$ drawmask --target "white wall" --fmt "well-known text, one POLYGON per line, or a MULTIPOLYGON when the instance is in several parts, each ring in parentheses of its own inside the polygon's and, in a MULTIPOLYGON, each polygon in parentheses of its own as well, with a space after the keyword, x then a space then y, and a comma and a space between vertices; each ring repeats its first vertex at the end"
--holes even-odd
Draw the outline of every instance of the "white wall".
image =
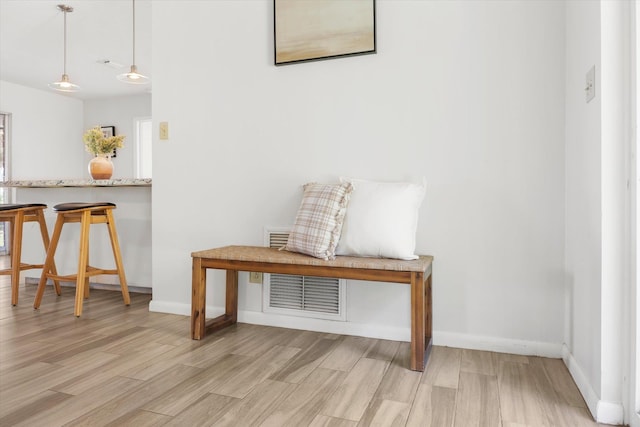
POLYGON ((566 57, 566 230, 566 282, 567 298, 565 343, 586 377, 586 381, 596 390, 600 389, 601 312, 600 308, 601 256, 601 184, 600 144, 601 126, 600 110, 601 104, 600 6, 599 2, 567 2, 566 57), (596 97, 589 103, 585 103, 584 82, 586 73, 592 65, 596 65, 596 97))
MULTIPOLYGON (((115 126, 116 134, 125 136, 124 147, 117 150, 117 157, 113 158, 114 168, 113 178, 133 178, 135 173, 135 146, 136 130, 134 124, 134 119, 151 116, 151 93, 146 94, 90 100, 84 101, 84 128, 87 129, 96 126, 115 126)), ((85 153, 86 164, 91 159, 91 153, 85 153)), ((85 167, 84 176, 89 179, 89 172, 85 167)))
POLYGON ((30 88, 0 80, 0 111, 11 114, 11 150, 10 154, 11 172, 11 180, 78 178, 82 176, 82 170, 87 168, 83 156, 84 146, 81 138, 83 130, 83 104, 80 100, 47 91, 30 88))
MULTIPOLYGON (((154 3, 153 14, 154 53, 153 122, 169 121, 170 141, 157 141, 154 149, 153 226, 153 310, 190 313, 191 251, 229 244, 262 244, 263 226, 292 224, 301 195, 301 184, 310 181, 336 181, 341 174, 383 180, 401 180, 426 176, 429 190, 421 210, 417 244, 418 253, 434 254, 434 326, 436 342, 471 346, 502 345, 506 351, 561 354, 563 307, 564 165, 564 3, 543 1, 475 2, 377 1, 378 54, 280 67, 273 66, 272 1, 257 1, 167 1, 154 3)), ((348 317, 353 327, 369 334, 409 338, 409 289, 391 284, 349 283, 348 317)), ((241 319, 259 319, 260 288, 242 277, 240 288, 241 319)), ((222 274, 210 274, 208 305, 222 307, 222 274)))
POLYGON ((15 180, 79 178, 89 178, 87 165, 91 155, 85 151, 82 136, 84 130, 96 125, 115 125, 117 133, 126 135, 125 147, 119 150, 115 163, 114 178, 132 178, 134 174, 134 143, 135 137, 134 118, 151 116, 151 94, 146 94, 84 101, 50 91, 33 89, 5 81, 0 81, 0 111, 11 114, 11 178, 15 180))
POLYGON ((631 285, 628 273, 629 239, 630 226, 627 184, 628 173, 629 109, 629 4, 624 1, 567 1, 566 54, 566 262, 565 360, 592 413, 601 423, 622 423, 625 377, 628 373, 627 365, 629 315, 624 302, 631 285), (596 97, 590 103, 585 103, 585 74, 592 65, 596 65, 596 97))
POLYGON ((623 422, 623 377, 628 376, 626 352, 630 351, 628 346, 629 316, 625 302, 629 294, 629 235, 630 231, 628 195, 630 123, 630 43, 630 2, 618 0, 601 2, 602 56, 602 233, 602 329, 601 367, 602 377, 600 406, 609 405, 608 416, 616 415, 615 419, 606 419, 599 413, 598 418, 606 422, 623 422))

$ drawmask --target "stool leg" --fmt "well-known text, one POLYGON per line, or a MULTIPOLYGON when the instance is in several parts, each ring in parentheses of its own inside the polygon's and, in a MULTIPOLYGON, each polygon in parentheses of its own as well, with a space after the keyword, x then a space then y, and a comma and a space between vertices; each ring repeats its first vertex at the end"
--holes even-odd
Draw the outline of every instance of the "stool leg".
POLYGON ((126 280, 118 238, 115 226, 113 214, 111 209, 106 209, 107 220, 108 218, 107 224, 117 270, 118 272, 121 289, 125 305, 130 305, 130 297, 126 280))
POLYGON ((86 274, 87 270, 88 250, 89 234, 91 222, 91 211, 88 210, 83 212, 82 211, 80 241, 80 251, 78 268, 76 282, 76 292, 74 312, 76 317, 81 317, 83 302, 86 274))
POLYGON ((52 271, 54 264, 54 255, 60 238, 62 227, 64 223, 64 219, 62 214, 58 214, 56 222, 47 253, 41 276, 34 301, 34 309, 38 309, 41 303, 45 288, 48 274, 52 271))
POLYGON ((11 295, 12 305, 14 306, 18 304, 19 285, 20 276, 22 241, 24 218, 25 214, 24 211, 19 211, 12 222, 11 229, 12 248, 11 261, 11 266, 12 270, 11 275, 11 295))
MULTIPOLYGON (((36 214, 37 216, 37 220, 40 226, 40 230, 46 254, 50 245, 50 241, 43 210, 38 210, 36 214)), ((59 296, 61 295, 61 291, 60 284, 58 280, 53 280, 56 294, 59 296)), ((51 271, 47 272, 52 274, 57 275, 57 270, 55 264, 55 260, 52 260, 51 271)))
MULTIPOLYGON (((83 294, 84 299, 89 299, 90 295, 90 279, 87 275, 87 277, 85 277, 83 289, 84 291, 84 296, 83 294)), ((90 260, 89 256, 90 252, 90 241, 87 240, 86 249, 86 260, 87 270, 90 265, 90 260)))

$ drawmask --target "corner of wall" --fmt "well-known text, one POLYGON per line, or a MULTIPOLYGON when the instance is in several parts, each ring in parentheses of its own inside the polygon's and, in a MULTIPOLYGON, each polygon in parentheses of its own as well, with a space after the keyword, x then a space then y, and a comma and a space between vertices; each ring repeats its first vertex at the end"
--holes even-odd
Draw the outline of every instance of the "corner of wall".
POLYGON ((562 355, 562 346, 557 343, 509 339, 471 334, 466 334, 450 332, 434 331, 433 336, 433 341, 434 345, 444 346, 477 350, 498 352, 522 355, 528 355, 555 358, 560 358, 562 355))
POLYGON ((595 391, 591 386, 586 376, 566 344, 562 348, 562 356, 563 360, 575 382, 587 405, 591 414, 597 422, 601 423, 619 425, 623 423, 624 413, 624 409, 621 402, 608 402, 601 400, 595 391))

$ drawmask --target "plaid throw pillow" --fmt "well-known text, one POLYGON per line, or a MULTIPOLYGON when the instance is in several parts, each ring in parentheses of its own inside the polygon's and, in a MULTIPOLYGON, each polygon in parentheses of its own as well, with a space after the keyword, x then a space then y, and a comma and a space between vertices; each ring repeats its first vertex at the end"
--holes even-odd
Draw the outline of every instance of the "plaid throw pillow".
POLYGON ((335 258, 335 249, 339 240, 348 202, 352 189, 352 183, 347 182, 339 184, 327 184, 309 183, 303 186, 304 192, 302 201, 296 216, 295 223, 289 235, 285 250, 302 253, 326 260, 335 258))

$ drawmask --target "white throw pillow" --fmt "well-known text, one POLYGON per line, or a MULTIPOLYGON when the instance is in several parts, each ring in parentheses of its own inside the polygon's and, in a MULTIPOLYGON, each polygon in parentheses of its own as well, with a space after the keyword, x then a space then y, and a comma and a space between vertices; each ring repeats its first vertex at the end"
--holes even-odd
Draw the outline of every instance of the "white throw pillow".
POLYGON ((309 183, 304 185, 303 198, 297 213, 294 225, 289 235, 285 250, 302 253, 326 260, 335 259, 335 249, 341 234, 342 225, 352 189, 352 185, 346 181, 340 184, 327 184, 309 183))
POLYGON ((417 226, 420 206, 425 194, 426 183, 419 184, 411 183, 396 183, 378 182, 348 178, 341 178, 341 182, 349 182, 353 184, 353 189, 343 224, 341 236, 336 249, 336 255, 393 258, 407 260, 418 259, 415 253, 417 226))

